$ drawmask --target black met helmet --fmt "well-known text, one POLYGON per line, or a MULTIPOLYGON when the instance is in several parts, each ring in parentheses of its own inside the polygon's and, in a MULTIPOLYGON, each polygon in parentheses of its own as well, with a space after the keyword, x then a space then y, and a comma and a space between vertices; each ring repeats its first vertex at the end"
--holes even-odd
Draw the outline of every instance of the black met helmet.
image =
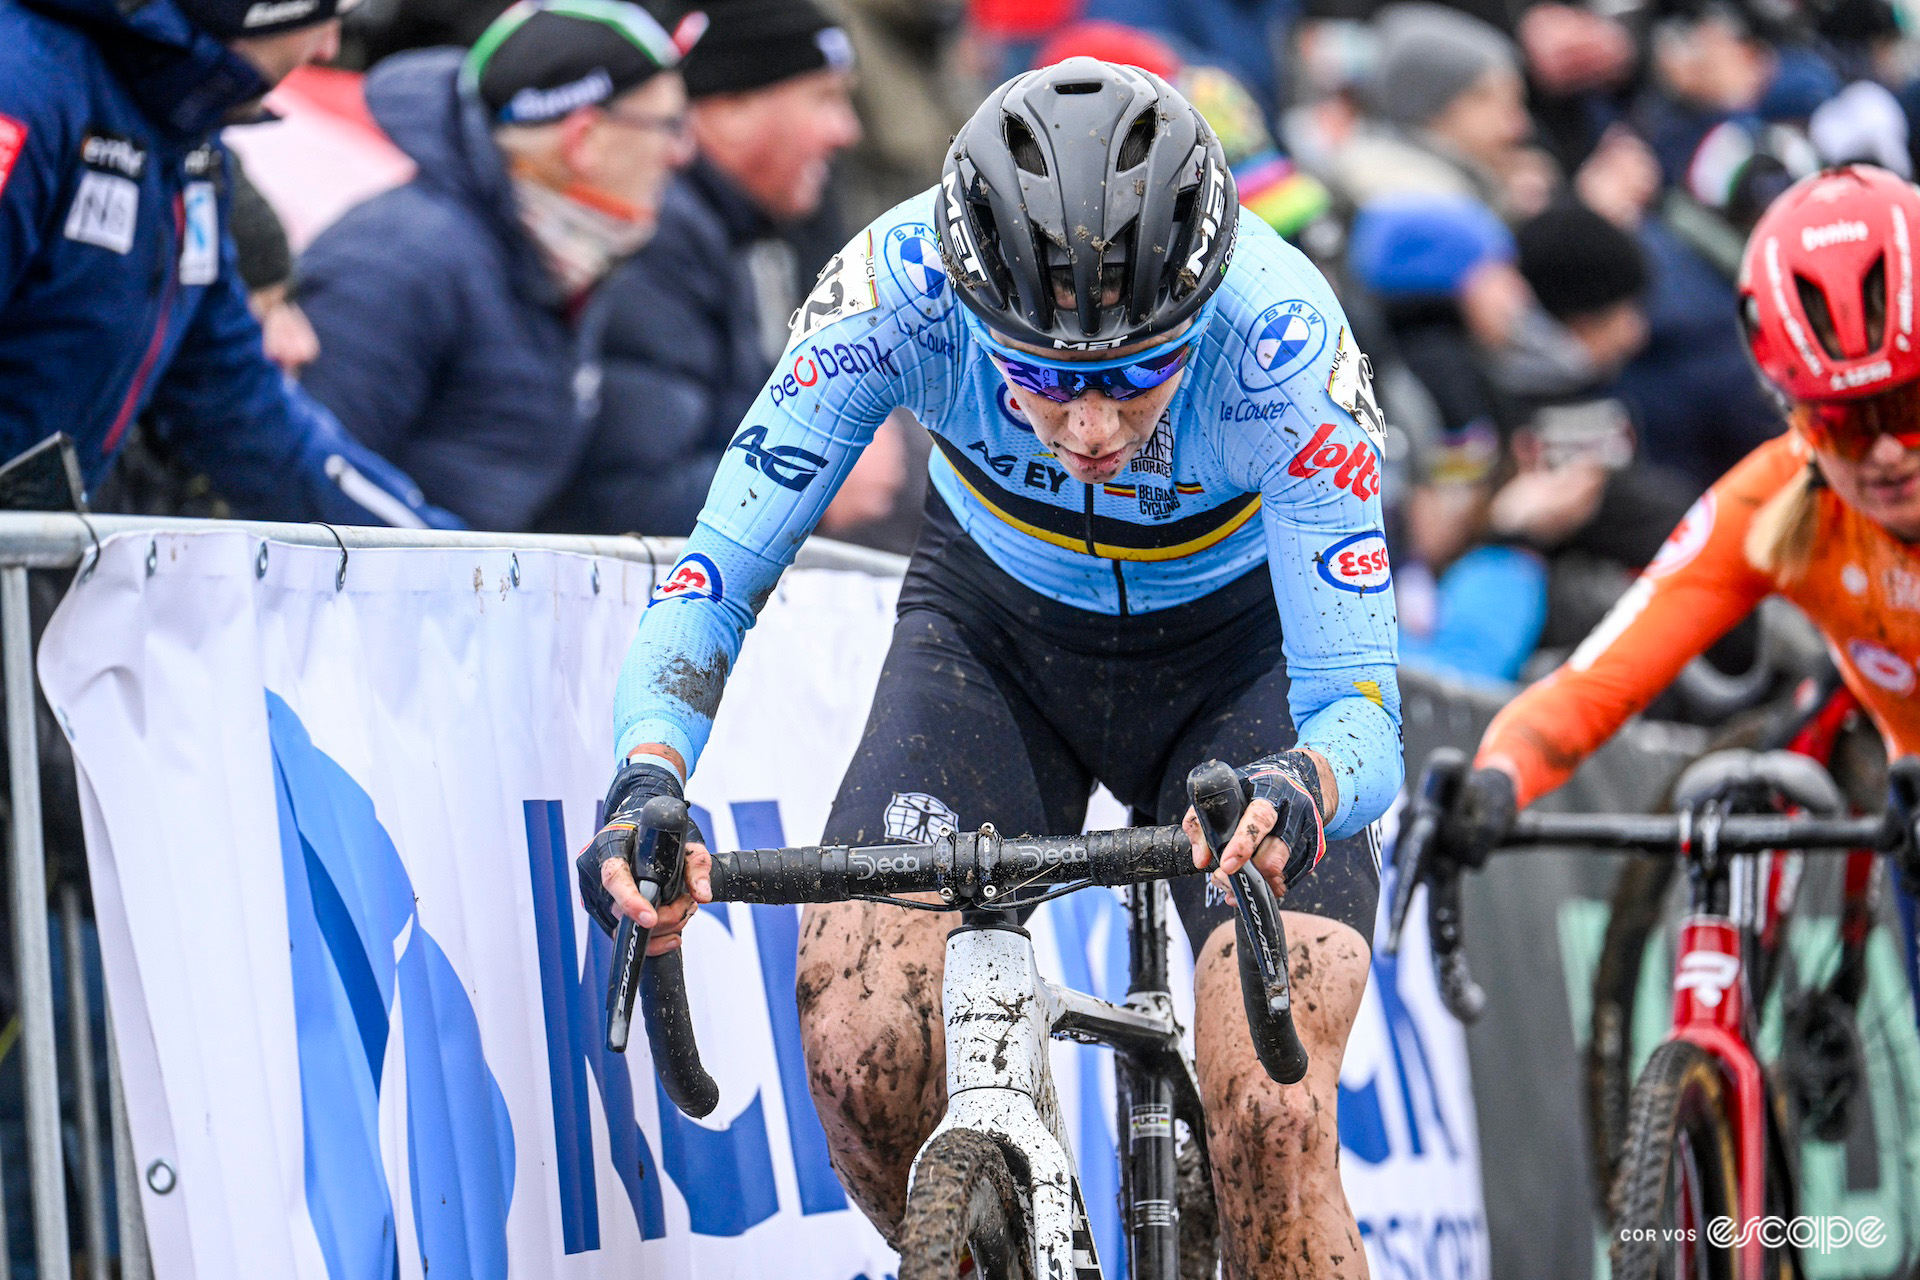
POLYGON ((1220 144, 1197 110, 1167 82, 1139 68, 1079 57, 1020 75, 994 91, 954 138, 944 165, 935 219, 942 256, 962 302, 995 331, 1028 343, 1068 350, 1098 350, 1165 334, 1200 310, 1224 277, 1237 235, 1238 194, 1220 144))

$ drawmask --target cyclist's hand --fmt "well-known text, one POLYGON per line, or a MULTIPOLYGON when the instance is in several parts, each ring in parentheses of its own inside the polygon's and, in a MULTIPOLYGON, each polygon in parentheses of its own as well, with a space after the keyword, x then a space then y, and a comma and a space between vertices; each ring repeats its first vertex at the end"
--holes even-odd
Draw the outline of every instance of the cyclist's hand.
POLYGON ((645 802, 659 795, 682 796, 678 778, 668 769, 647 762, 626 765, 616 777, 607 797, 604 825, 576 860, 583 903, 598 925, 611 936, 623 916, 650 930, 648 956, 657 956, 680 947, 680 934, 700 902, 711 902, 710 874, 711 860, 702 835, 695 827, 689 834, 685 849, 682 894, 655 908, 638 891, 632 869, 637 824, 645 802))
MULTIPOLYGON (((1259 760, 1239 771, 1253 785, 1253 795, 1211 878, 1231 896, 1229 877, 1250 862, 1278 896, 1284 895, 1287 886, 1312 869, 1325 853, 1324 825, 1321 815, 1320 777, 1314 758, 1301 751, 1289 751, 1259 760)), ((1192 843, 1195 866, 1204 870, 1212 862, 1195 813, 1190 807, 1182 825, 1192 843)))
POLYGON ((1483 866, 1491 850, 1499 845, 1511 827, 1517 811, 1516 787, 1513 777, 1503 769, 1484 767, 1471 770, 1441 823, 1439 841, 1441 848, 1455 863, 1477 869, 1483 866))

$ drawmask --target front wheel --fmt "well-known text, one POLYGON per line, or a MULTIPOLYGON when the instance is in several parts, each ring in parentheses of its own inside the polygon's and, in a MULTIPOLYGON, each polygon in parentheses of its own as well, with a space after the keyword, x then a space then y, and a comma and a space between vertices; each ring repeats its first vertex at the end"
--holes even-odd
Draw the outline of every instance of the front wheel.
POLYGON ((1613 1241, 1610 1252, 1614 1280, 1734 1280, 1737 1256, 1731 1245, 1717 1246, 1709 1240, 1708 1227, 1717 1217, 1736 1218, 1737 1179, 1734 1135, 1727 1121, 1723 1082, 1716 1062, 1700 1048, 1682 1041, 1670 1041, 1657 1048, 1633 1090, 1627 1128, 1612 1194, 1613 1241))
POLYGON ((920 1157, 901 1228, 899 1280, 1030 1280, 1026 1218, 1004 1153, 993 1139, 975 1131, 954 1129, 938 1135, 920 1157))

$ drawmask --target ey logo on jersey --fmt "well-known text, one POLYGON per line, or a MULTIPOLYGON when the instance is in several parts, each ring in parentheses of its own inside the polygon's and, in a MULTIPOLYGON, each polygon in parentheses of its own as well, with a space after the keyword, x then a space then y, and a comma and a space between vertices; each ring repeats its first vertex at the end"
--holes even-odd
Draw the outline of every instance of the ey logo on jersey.
POLYGON ((1315 565, 1322 579, 1337 589, 1358 594, 1370 594, 1385 590, 1391 585, 1391 575, 1385 538, 1380 531, 1371 530, 1350 536, 1332 544, 1315 556, 1315 565))
POLYGON ((723 579, 720 571, 711 559, 699 553, 687 553, 675 564, 665 579, 653 590, 650 605, 672 600, 705 599, 719 601, 724 599, 723 579))
POLYGON ((896 226, 887 233, 883 257, 893 282, 916 312, 928 322, 938 322, 952 312, 956 301, 941 263, 933 229, 925 224, 911 223, 896 226))
POLYGON ((1260 313, 1249 327, 1245 350, 1239 362, 1237 376, 1240 385, 1249 392, 1257 392, 1279 385, 1319 356, 1327 339, 1327 321, 1312 307, 1303 301, 1296 300, 1273 305, 1260 313))

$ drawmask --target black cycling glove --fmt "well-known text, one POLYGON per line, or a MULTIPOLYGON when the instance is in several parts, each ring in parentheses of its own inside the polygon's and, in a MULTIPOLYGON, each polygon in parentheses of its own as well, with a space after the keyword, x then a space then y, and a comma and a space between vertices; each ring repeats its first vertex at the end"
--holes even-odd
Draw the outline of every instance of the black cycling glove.
POLYGON ((1297 750, 1266 756, 1240 769, 1241 777, 1252 784, 1254 799, 1264 799, 1274 806, 1278 817, 1270 836, 1283 841, 1290 853, 1281 878, 1288 887, 1313 869, 1325 854, 1326 846, 1317 767, 1311 758, 1297 750))
MULTIPOLYGON (((583 903, 591 916, 610 937, 617 931, 618 919, 613 898, 603 885, 603 865, 611 858, 622 858, 631 866, 641 810, 650 799, 663 795, 683 799, 683 788, 675 772, 659 764, 630 762, 619 770, 605 799, 603 826, 575 860, 583 903)), ((688 841, 699 840, 698 833, 689 831, 688 841)))
POLYGON ((1493 768, 1476 768, 1464 779, 1440 826, 1440 847, 1455 863, 1476 869, 1483 867, 1490 852, 1499 845, 1511 827, 1517 812, 1517 800, 1514 781, 1506 771, 1493 768))

